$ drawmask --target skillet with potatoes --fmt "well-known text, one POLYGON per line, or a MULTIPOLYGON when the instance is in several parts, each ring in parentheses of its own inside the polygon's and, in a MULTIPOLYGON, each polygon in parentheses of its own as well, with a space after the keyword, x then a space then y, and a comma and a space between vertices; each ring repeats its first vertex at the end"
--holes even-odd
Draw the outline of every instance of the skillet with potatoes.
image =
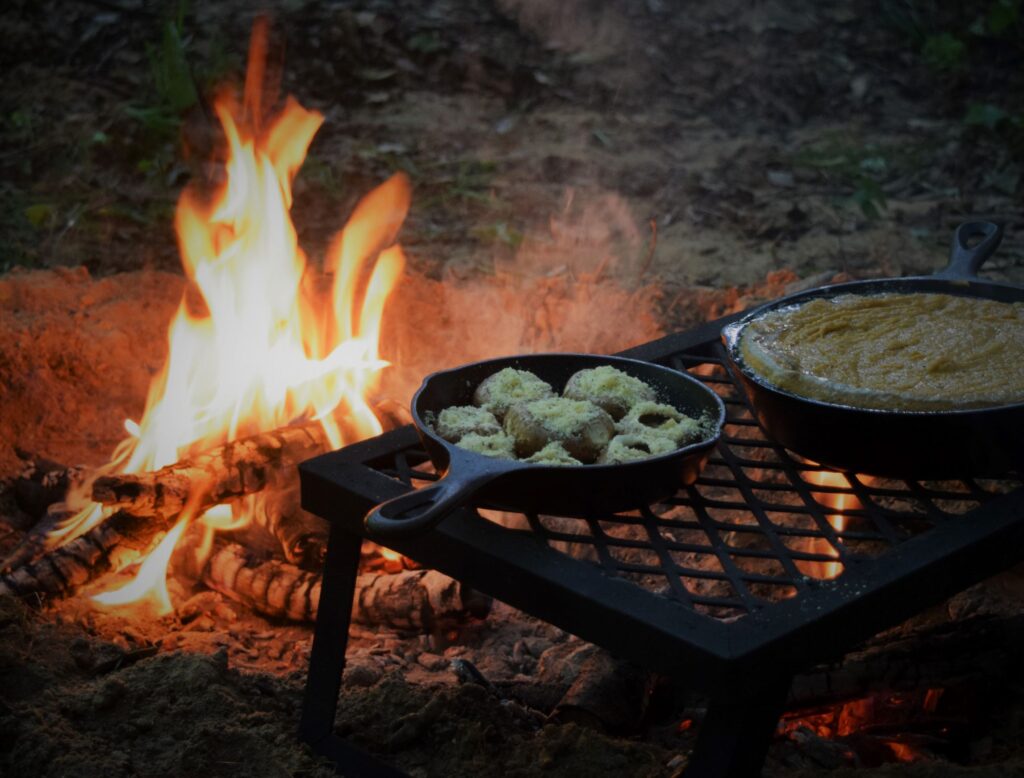
POLYGON ((667 367, 619 357, 557 353, 506 357, 475 363, 429 375, 413 399, 412 414, 418 434, 441 479, 430 485, 377 506, 365 518, 368 533, 381 539, 420 532, 435 525, 458 508, 472 502, 511 510, 575 516, 633 509, 669 496, 694 481, 719 437, 726 410, 718 396, 698 379, 667 367))

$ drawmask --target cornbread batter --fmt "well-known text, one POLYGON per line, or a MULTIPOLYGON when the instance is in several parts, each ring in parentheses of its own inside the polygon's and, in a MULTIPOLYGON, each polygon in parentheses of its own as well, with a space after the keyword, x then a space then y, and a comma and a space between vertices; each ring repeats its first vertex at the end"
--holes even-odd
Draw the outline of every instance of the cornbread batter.
POLYGON ((1002 303, 986 299, 929 293, 848 295, 824 298, 768 312, 742 328, 739 351, 744 363, 778 388, 809 398, 864 408, 925 411, 997 406, 1024 401, 1024 303, 1002 303))

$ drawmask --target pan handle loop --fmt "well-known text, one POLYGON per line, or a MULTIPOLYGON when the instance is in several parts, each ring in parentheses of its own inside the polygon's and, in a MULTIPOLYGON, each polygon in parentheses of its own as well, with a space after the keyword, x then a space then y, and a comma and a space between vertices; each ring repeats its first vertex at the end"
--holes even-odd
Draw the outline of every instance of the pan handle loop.
POLYGON ((994 254, 1003 237, 1003 225, 985 221, 965 222, 958 226, 953 236, 949 262, 946 268, 935 275, 939 278, 957 280, 972 280, 977 278, 978 271, 986 260, 994 254), (977 237, 984 238, 976 245, 968 248, 968 241, 977 237))
POLYGON ((364 524, 370 538, 383 540, 410 537, 431 529, 452 512, 464 505, 485 485, 508 471, 507 461, 490 468, 486 462, 471 469, 450 467, 447 475, 429 486, 404 494, 378 505, 365 516, 364 524))

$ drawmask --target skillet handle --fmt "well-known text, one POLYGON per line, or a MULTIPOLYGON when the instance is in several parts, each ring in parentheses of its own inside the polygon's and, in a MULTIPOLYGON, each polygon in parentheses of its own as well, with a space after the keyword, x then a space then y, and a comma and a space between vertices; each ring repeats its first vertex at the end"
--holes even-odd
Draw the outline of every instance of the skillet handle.
POLYGON ((955 280, 972 280, 977 278, 977 273, 985 261, 994 254, 1003 237, 1003 225, 986 221, 965 222, 957 227, 953 237, 948 266, 935 275, 939 278, 955 280), (972 248, 968 248, 968 241, 983 235, 982 241, 972 248))
POLYGON ((378 505, 365 516, 364 523, 368 535, 372 539, 406 538, 422 533, 434 527, 453 511, 467 503, 480 488, 508 471, 507 464, 496 467, 478 467, 468 471, 449 470, 447 475, 429 486, 404 494, 378 505))

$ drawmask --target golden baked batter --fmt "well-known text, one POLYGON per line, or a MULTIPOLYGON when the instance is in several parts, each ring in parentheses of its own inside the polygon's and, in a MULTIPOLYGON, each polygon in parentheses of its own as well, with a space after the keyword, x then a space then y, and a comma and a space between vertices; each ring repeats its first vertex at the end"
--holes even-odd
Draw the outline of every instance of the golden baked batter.
POLYGON ((1004 405, 1024 401, 1024 303, 1002 303, 985 299, 926 293, 864 295, 849 295, 816 299, 806 303, 772 311, 750 322, 741 332, 740 355, 746 365, 781 389, 815 399, 866 408, 901 410, 946 410, 1004 405))

